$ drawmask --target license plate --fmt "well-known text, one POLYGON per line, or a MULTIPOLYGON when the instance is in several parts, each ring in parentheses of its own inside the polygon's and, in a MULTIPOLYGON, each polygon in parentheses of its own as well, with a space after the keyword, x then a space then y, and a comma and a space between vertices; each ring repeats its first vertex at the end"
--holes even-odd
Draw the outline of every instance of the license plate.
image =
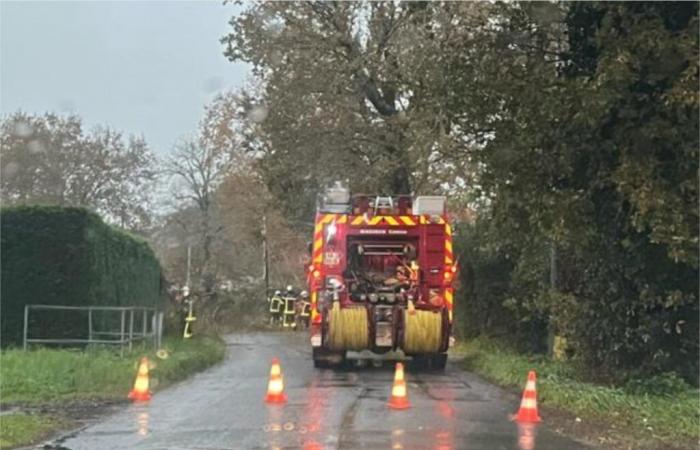
POLYGON ((383 347, 392 346, 392 333, 391 324, 387 323, 376 323, 376 332, 375 345, 383 347))

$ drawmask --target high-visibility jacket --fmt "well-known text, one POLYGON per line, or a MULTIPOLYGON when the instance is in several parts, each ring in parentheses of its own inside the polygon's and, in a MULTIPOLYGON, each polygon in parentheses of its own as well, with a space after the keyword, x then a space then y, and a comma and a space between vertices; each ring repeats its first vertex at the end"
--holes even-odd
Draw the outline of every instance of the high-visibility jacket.
POLYGON ((300 314, 302 317, 306 317, 310 315, 310 302, 306 301, 307 300, 302 300, 301 303, 301 310, 300 314))
POLYGON ((280 313, 281 311, 282 306, 284 302, 283 299, 277 296, 275 296, 271 298, 269 308, 270 313, 280 313))
POLYGON ((284 314, 288 315, 293 314, 294 314, 295 303, 296 299, 293 297, 285 297, 284 300, 284 314))

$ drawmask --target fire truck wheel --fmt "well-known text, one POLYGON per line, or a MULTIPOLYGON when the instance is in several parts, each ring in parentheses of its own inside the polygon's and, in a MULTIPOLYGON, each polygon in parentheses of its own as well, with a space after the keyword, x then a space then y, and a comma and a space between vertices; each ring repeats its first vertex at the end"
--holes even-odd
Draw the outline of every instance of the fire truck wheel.
POLYGON ((437 371, 444 371, 446 367, 447 359, 447 353, 440 353, 442 354, 433 355, 430 362, 431 368, 437 371))
POLYGON ((442 353, 440 354, 427 355, 423 354, 419 355, 414 355, 411 366, 418 370, 430 370, 440 372, 444 371, 446 366, 447 358, 447 353, 442 353))
POLYGON ((430 365, 430 361, 428 356, 424 355, 420 354, 422 355, 413 355, 412 357, 411 366, 415 369, 419 370, 423 370, 427 369, 430 365))
POLYGON ((320 348, 313 348, 312 352, 312 356, 315 368, 342 367, 346 362, 346 352, 344 351, 335 352, 320 348))

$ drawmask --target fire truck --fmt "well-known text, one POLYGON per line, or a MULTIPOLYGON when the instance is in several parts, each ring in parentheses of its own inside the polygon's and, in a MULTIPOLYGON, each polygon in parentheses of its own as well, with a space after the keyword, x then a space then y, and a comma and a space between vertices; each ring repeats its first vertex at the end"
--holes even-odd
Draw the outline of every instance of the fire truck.
POLYGON ((311 261, 307 268, 311 308, 310 337, 315 367, 326 367, 343 363, 349 351, 367 351, 377 354, 400 350, 421 366, 441 370, 445 368, 448 347, 452 344, 454 280, 458 268, 452 250, 452 232, 445 210, 445 198, 438 196, 390 196, 351 194, 347 188, 337 185, 326 190, 318 201, 313 240, 310 245, 311 261))

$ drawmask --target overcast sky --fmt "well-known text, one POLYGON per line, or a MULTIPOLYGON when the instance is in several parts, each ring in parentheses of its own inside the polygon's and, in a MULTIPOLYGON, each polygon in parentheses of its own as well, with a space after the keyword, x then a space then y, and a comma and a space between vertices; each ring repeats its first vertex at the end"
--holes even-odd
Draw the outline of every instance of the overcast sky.
POLYGON ((242 85, 247 75, 246 66, 228 62, 222 54, 223 47, 218 41, 229 29, 227 22, 237 9, 231 5, 224 5, 219 1, 155 1, 151 2, 133 1, 32 2, 0 0, 0 113, 7 114, 20 109, 34 114, 48 111, 77 113, 89 127, 99 124, 107 124, 128 134, 143 134, 153 150, 162 155, 170 151, 177 138, 195 130, 204 106, 219 90, 242 85))

